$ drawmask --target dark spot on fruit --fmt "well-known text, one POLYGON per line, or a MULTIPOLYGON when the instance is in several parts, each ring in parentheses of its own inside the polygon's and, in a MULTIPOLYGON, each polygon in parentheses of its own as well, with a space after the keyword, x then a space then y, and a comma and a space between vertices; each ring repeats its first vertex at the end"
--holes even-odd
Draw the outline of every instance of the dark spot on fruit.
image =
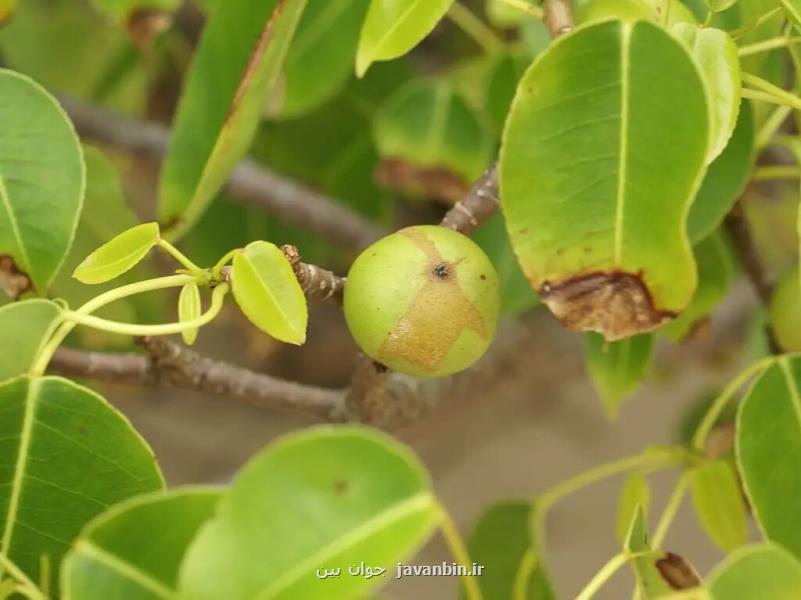
POLYGON ((523 229, 519 229, 518 233, 522 235, 528 234, 529 230, 528 228, 521 228, 523 229))
POLYGON ((481 274, 480 277, 481 281, 486 280, 486 276, 485 274, 481 274))
POLYGON ((448 264, 443 262, 440 262, 435 265, 432 270, 432 275, 439 279, 445 279, 450 275, 450 270, 448 264))
POLYGON ((334 481, 333 490, 336 495, 342 495, 347 491, 348 487, 348 481, 341 479, 337 479, 339 480, 334 481))

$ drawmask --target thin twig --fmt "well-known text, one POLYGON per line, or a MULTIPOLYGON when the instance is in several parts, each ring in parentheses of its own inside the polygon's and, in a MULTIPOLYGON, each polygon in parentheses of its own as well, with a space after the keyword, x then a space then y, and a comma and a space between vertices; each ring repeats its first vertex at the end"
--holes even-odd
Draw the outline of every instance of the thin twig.
POLYGON ((461 232, 465 234, 470 234, 492 215, 500 207, 497 163, 494 163, 474 185, 465 197, 454 205, 446 214, 442 220, 441 225, 461 232))
MULTIPOLYGON (((233 171, 225 189, 231 198, 245 205, 261 210, 278 219, 316 235, 334 244, 351 249, 360 249, 383 235, 381 228, 349 208, 345 202, 324 195, 296 181, 274 172, 250 159, 244 159, 233 171)), ((87 105, 70 98, 60 97, 59 101, 68 113, 81 136, 101 143, 160 161, 166 153, 170 133, 169 129, 157 123, 133 119, 96 107, 87 105)))
POLYGON ((174 387, 198 391, 245 401, 256 406, 317 417, 327 421, 341 421, 345 419, 344 392, 291 382, 202 356, 189 348, 163 337, 147 337, 136 339, 147 354, 127 353, 118 354, 80 351, 62 347, 56 353, 50 365, 50 371, 61 375, 149 386, 163 382, 174 387))
POLYGON ((725 218, 725 226, 730 235, 735 251, 760 301, 767 306, 770 302, 773 292, 774 284, 764 266, 755 243, 746 217, 740 199, 725 218))
POLYGON ((552 38, 557 38, 573 30, 574 22, 570 0, 545 0, 543 5, 544 13, 544 22, 550 33, 552 38))
POLYGON ((289 261, 304 293, 308 299, 325 300, 333 298, 340 302, 346 279, 332 272, 312 264, 302 262, 298 249, 292 245, 283 245, 281 249, 289 261))

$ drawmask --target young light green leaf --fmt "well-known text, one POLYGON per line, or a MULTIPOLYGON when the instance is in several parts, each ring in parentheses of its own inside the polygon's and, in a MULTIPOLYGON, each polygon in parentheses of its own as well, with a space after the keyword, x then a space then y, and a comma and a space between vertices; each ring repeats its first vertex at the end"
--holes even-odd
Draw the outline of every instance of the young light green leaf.
POLYGON ((407 53, 432 31, 451 6, 454 0, 394 0, 390 2, 383 0, 370 0, 370 5, 361 30, 356 58, 356 75, 362 77, 373 62, 394 59, 407 53))
POLYGON ((71 122, 52 96, 35 82, 20 74, 0 68, 0 129, 3 133, 3 150, 0 159, 0 290, 15 299, 31 289, 43 294, 59 269, 70 247, 81 210, 85 184, 85 169, 81 148, 71 122))
POLYGON ((159 224, 155 223, 146 223, 134 227, 119 234, 86 257, 82 263, 78 265, 73 273, 74 278, 86 284, 97 284, 109 281, 126 272, 138 264, 160 240, 159 224))
POLYGON ((539 301, 522 272, 516 257, 510 245, 501 214, 496 214, 486 221, 472 236, 474 240, 487 254, 496 270, 500 284, 501 300, 501 315, 518 315, 538 305, 539 301))
POLYGON ((301 18, 285 61, 282 85, 275 102, 270 101, 268 106, 270 113, 283 118, 295 117, 310 111, 332 97, 342 88, 351 75, 361 26, 368 7, 368 0, 339 0, 335 2, 309 2, 301 18))
POLYGON ((215 518, 200 531, 188 550, 181 569, 179 590, 191 600, 249 600, 253 598, 363 598, 383 578, 347 577, 347 566, 365 563, 374 568, 392 569, 426 540, 440 519, 440 510, 433 495, 429 478, 414 454, 389 437, 372 430, 353 426, 312 428, 283 438, 255 457, 236 478, 230 490, 221 501, 215 518), (323 577, 326 570, 341 569, 343 577, 323 577))
POLYGON ((159 213, 166 234, 176 237, 181 234, 197 220, 220 189, 237 162, 247 151, 260 118, 263 105, 279 73, 306 0, 242 0, 235 2, 221 2, 212 13, 191 67, 179 104, 170 143, 161 176, 159 213))
POLYGON ((707 7, 712 13, 722 12, 726 10, 736 3, 739 0, 706 0, 707 7))
POLYGON ((801 505, 796 501, 801 495, 801 397, 801 357, 781 357, 762 373, 740 405, 737 421, 736 450, 738 468, 755 516, 766 538, 781 544, 797 557, 801 557, 801 530, 796 526, 801 520, 801 505))
POLYGON ((646 523, 642 508, 637 506, 624 543, 624 550, 628 555, 642 600, 657 600, 681 590, 692 590, 701 585, 701 580, 692 565, 679 555, 661 550, 652 550, 648 542, 646 523))
POLYGON ((40 555, 48 556, 53 578, 50 588, 55 589, 60 561, 83 526, 111 505, 137 494, 162 489, 164 482, 150 449, 125 418, 94 392, 59 377, 32 378, 22 377, 0 384, 0 463, 9 466, 0 472, 0 551, 13 561, 34 581, 40 581, 40 555))
POLYGON ((750 176, 752 166, 755 159, 754 144, 754 120, 751 102, 743 101, 740 108, 736 127, 725 149, 709 166, 701 186, 691 207, 687 223, 688 234, 692 243, 697 243, 709 235, 723 220, 741 194, 750 176))
POLYGON ((799 597, 801 589, 801 565, 795 557, 780 546, 772 543, 753 545, 742 548, 729 555, 708 575, 707 584, 712 600, 793 600, 799 597))
POLYGON ((678 23, 672 27, 672 33, 686 45, 700 69, 708 90, 711 111, 710 124, 712 143, 707 155, 707 162, 711 162, 720 155, 728 143, 737 122, 740 105, 741 84, 740 73, 740 65, 736 45, 726 32, 715 28, 701 27, 688 23, 678 23))
MULTIPOLYGON (((201 301, 199 289, 197 284, 193 282, 186 285, 182 288, 179 297, 178 310, 179 322, 184 322, 191 321, 201 316, 201 301)), ((193 345, 198 335, 198 328, 182 331, 182 338, 187 345, 193 345)))
POLYGON ((654 339, 654 334, 642 334, 615 342, 606 342, 600 334, 588 333, 585 338, 585 363, 587 372, 595 388, 601 397, 605 411, 610 418, 615 418, 622 403, 640 384, 652 362, 654 339))
POLYGON ((111 598, 125 598, 141 600, 163 600, 167 598, 176 598, 179 567, 187 548, 203 524, 214 516, 214 511, 222 495, 220 490, 212 488, 190 487, 141 495, 119 503, 92 520, 83 530, 64 560, 61 577, 61 588, 66 597, 83 600, 107 600, 111 598))
POLYGON ((247 318, 260 329, 278 340, 298 345, 305 343, 308 314, 306 299, 288 260, 281 250, 273 244, 261 240, 250 244, 233 259, 232 282, 234 297, 247 318))
POLYGON ((479 117, 446 82, 415 80, 401 87, 386 100, 375 120, 374 131, 375 142, 383 161, 379 173, 382 183, 411 194, 444 199, 454 202, 460 199, 490 162, 493 149, 492 139, 479 117))
POLYGON ((511 501, 492 505, 483 512, 474 526, 468 541, 468 549, 471 560, 484 566, 484 570, 477 581, 485 600, 498 600, 516 597, 513 592, 523 569, 527 570, 526 591, 525 600, 553 600, 555 596, 549 577, 540 559, 535 557, 536 564, 533 569, 528 566, 534 546, 534 541, 530 539, 530 519, 532 506, 530 501, 511 501))
POLYGON ((690 478, 691 492, 696 514, 703 529, 714 543, 725 552, 729 552, 744 544, 747 538, 747 530, 746 513, 740 488, 733 467, 723 459, 704 463, 691 471, 690 478))
POLYGON ((783 351, 790 352, 796 352, 801 351, 801 291, 799 269, 795 268, 782 278, 774 288, 769 307, 769 317, 771 330, 776 342, 783 351))
POLYGON ((5 341, 0 344, 0 382, 22 374, 28 373, 42 347, 59 323, 61 310, 55 303, 46 300, 34 299, 7 304, 0 308, 0 331, 5 341))
POLYGON ((616 526, 615 531, 616 537, 621 544, 625 540, 632 522, 634 520, 636 511, 641 507, 644 517, 646 517, 649 509, 651 498, 650 488, 646 477, 641 473, 633 473, 626 478, 623 485, 618 502, 616 526))
POLYGON ((536 60, 522 79, 506 125, 500 159, 501 192, 510 240, 526 275, 546 305, 569 329, 598 331, 612 341, 657 328, 688 305, 696 286, 696 270, 685 230, 686 211, 699 185, 710 140, 705 85, 685 46, 658 26, 644 20, 631 23, 607 21, 580 28, 558 40, 536 60), (593 102, 579 101, 590 96, 593 102))
POLYGON ((714 232, 694 247, 694 251, 698 272, 699 283, 690 305, 675 319, 659 330, 672 340, 677 341, 683 340, 693 332, 725 297, 731 284, 734 268, 730 251, 720 232, 714 232))

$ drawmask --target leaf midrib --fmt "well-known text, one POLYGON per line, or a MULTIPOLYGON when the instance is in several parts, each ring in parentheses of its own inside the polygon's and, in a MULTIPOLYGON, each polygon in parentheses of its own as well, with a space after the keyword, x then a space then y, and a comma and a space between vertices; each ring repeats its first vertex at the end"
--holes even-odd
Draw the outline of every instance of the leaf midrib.
POLYGON ((622 260, 623 244, 623 233, 625 204, 625 197, 626 173, 629 99, 628 95, 629 91, 628 76, 630 58, 629 53, 630 37, 631 31, 630 27, 624 24, 621 28, 621 96, 620 131, 620 153, 618 167, 618 178, 616 196, 616 205, 614 243, 614 263, 619 266, 622 260))
POLYGON ((423 492, 413 496, 368 520, 344 535, 338 538, 304 560, 299 562, 283 576, 278 579, 269 587, 263 590, 256 596, 257 600, 269 600, 276 597, 296 583, 311 572, 328 557, 336 554, 354 545, 367 537, 377 530, 428 506, 433 507, 437 505, 430 492, 423 492))

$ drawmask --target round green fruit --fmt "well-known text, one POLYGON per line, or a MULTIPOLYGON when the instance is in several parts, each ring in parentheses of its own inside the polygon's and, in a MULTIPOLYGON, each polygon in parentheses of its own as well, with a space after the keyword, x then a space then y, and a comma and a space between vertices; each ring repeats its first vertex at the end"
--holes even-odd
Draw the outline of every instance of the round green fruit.
POLYGON ((344 312, 350 331, 363 352, 374 360, 394 370, 421 377, 438 377, 464 370, 482 356, 492 340, 497 323, 500 303, 498 277, 487 255, 469 238, 453 230, 437 226, 414 226, 396 232, 371 245, 355 260, 349 272, 344 292, 344 312))

